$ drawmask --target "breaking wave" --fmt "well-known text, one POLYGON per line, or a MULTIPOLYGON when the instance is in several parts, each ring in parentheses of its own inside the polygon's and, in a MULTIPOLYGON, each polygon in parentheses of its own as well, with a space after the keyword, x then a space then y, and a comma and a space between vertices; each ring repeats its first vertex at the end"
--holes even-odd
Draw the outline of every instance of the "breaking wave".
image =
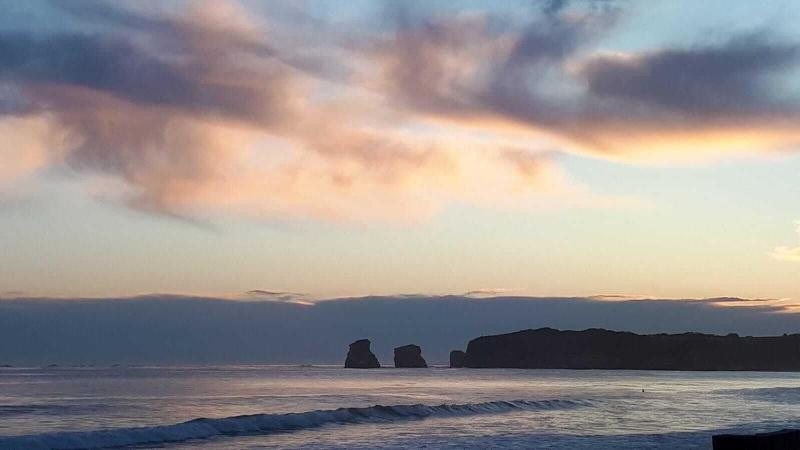
POLYGON ((535 401, 518 400, 463 404, 447 404, 432 406, 422 404, 341 408, 333 410, 317 410, 297 413, 244 415, 225 418, 200 418, 181 423, 169 425, 79 432, 57 432, 32 435, 0 437, 0 449, 89 449, 178 442, 229 435, 262 434, 311 428, 327 424, 350 424, 392 422, 406 420, 417 420, 429 417, 446 417, 504 413, 509 412, 575 408, 590 405, 589 401, 571 400, 551 400, 535 401))

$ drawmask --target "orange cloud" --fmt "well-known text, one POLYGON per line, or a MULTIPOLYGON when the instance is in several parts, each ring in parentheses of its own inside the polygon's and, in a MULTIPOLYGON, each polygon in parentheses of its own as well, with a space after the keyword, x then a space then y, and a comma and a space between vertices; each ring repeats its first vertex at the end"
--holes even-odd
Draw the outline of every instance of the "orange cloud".
POLYGON ((0 147, 0 188, 20 178, 27 176, 61 158, 70 144, 70 136, 57 126, 48 114, 37 116, 18 116, 0 117, 0 136, 3 136, 3 143, 0 147))
POLYGON ((595 125, 588 125, 574 134, 575 151, 614 160, 646 164, 707 162, 725 158, 771 154, 778 155, 784 151, 800 151, 800 131, 794 124, 794 119, 777 119, 769 121, 752 119, 748 122, 706 123, 657 126, 651 123, 602 123, 595 125))
MULTIPOLYGON (((328 81, 314 64, 296 64, 296 60, 264 43, 258 29, 241 10, 215 3, 213 15, 208 9, 191 7, 186 16, 156 18, 103 6, 75 6, 84 18, 90 13, 130 28, 134 40, 77 35, 49 37, 17 37, 8 44, 23 49, 31 64, 7 68, 32 106, 22 118, 4 125, 20 143, 13 151, 24 155, 15 166, 5 166, 6 178, 63 161, 78 173, 120 180, 91 184, 92 194, 115 199, 140 210, 199 219, 226 213, 269 220, 323 219, 344 222, 388 221, 406 223, 426 219, 452 201, 492 207, 515 208, 610 205, 618 201, 593 194, 561 173, 551 156, 518 137, 491 136, 478 140, 442 124, 431 126, 425 117, 387 107, 383 95, 362 94, 354 80, 344 84, 328 81), (96 66, 84 68, 85 54, 91 54, 96 66), (54 47, 60 55, 58 65, 52 61, 54 47), (52 145, 53 136, 60 137, 60 146, 52 145)), ((432 70, 443 73, 464 70, 464 77, 474 75, 469 67, 459 69, 457 60, 432 70)))

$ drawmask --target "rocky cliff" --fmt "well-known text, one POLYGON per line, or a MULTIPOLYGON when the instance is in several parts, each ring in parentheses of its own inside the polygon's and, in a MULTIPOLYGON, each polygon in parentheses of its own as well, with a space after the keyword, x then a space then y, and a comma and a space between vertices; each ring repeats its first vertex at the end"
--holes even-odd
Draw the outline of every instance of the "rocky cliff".
POLYGON ((371 352, 370 347, 371 342, 367 339, 360 339, 350 344, 345 363, 345 368, 380 368, 380 364, 376 356, 371 352))
POLYGON ((450 352, 449 359, 451 368, 460 368, 464 367, 465 352, 460 350, 454 350, 450 352))
POLYGON ((424 368, 428 367, 426 362, 421 353, 421 347, 412 344, 394 348, 394 359, 395 367, 400 368, 424 368))
POLYGON ((624 369, 663 370, 800 371, 800 335, 796 334, 776 337, 740 337, 734 334, 723 336, 696 333, 643 335, 599 329, 590 329, 582 331, 562 331, 549 328, 544 328, 499 335, 479 337, 469 342, 464 360, 464 367, 481 368, 541 368, 564 369, 624 369))

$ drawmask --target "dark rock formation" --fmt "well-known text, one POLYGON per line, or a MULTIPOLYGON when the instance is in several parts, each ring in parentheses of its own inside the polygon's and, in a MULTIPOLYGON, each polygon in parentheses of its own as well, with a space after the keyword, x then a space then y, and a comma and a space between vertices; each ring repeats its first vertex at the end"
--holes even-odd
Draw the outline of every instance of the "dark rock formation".
POLYGON ((410 344, 410 345, 401 346, 394 349, 394 359, 395 367, 400 368, 428 368, 427 364, 421 354, 421 348, 417 345, 410 344))
POLYGON ((380 368, 380 364, 377 358, 370 350, 370 341, 367 339, 360 339, 350 344, 349 349, 345 363, 345 368, 380 368))
POLYGON ((721 336, 695 333, 640 335, 628 332, 619 332, 600 329, 590 329, 583 331, 561 331, 550 328, 543 328, 506 334, 480 337, 469 342, 464 363, 465 367, 482 368, 609 369, 660 370, 743 370, 766 371, 800 371, 800 335, 796 334, 777 337, 740 337, 736 335, 721 336))
POLYGON ((800 430, 795 430, 787 429, 774 432, 749 435, 715 435, 712 439, 713 450, 795 450, 800 448, 800 430))
POLYGON ((450 352, 450 368, 460 368, 464 367, 465 352, 460 350, 454 350, 450 352))

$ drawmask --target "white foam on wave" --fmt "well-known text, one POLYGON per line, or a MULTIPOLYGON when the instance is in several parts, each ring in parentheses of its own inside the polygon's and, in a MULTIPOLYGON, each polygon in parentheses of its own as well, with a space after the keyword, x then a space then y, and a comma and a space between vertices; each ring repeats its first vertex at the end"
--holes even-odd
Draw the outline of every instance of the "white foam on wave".
POLYGON ((388 422, 423 419, 429 417, 461 416, 552 409, 565 409, 591 405, 588 401, 570 400, 551 400, 535 401, 517 400, 431 406, 421 404, 411 405, 376 406, 355 408, 341 408, 333 410, 317 410, 299 413, 246 415, 223 418, 201 418, 171 425, 78 432, 59 432, 20 436, 0 437, 0 449, 52 449, 56 450, 90 449, 176 442, 227 435, 262 434, 273 432, 297 430, 329 424, 347 424, 388 422))

